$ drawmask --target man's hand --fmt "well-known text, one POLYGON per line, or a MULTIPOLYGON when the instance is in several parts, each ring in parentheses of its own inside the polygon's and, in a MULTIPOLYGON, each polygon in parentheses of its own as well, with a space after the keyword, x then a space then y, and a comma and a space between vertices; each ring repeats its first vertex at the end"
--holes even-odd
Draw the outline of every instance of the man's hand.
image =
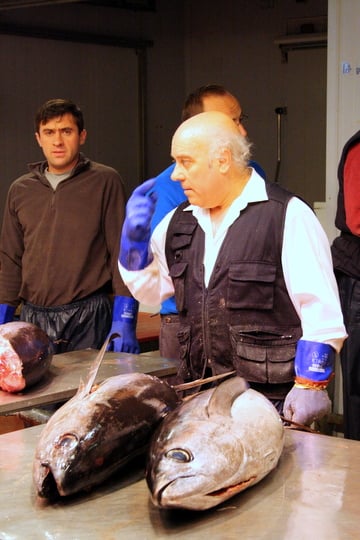
POLYGON ((123 227, 121 236, 120 253, 119 257, 121 265, 128 270, 139 270, 145 268, 152 261, 152 256, 149 252, 149 244, 151 232, 151 220, 155 210, 157 195, 152 189, 155 183, 155 179, 150 179, 145 182, 135 189, 126 206, 126 216, 123 227))
POLYGON ((15 307, 11 306, 7 304, 0 304, 0 324, 8 323, 13 321, 15 312, 15 307))
POLYGON ((318 421, 326 415, 330 413, 331 409, 331 402, 326 390, 317 390, 306 388, 297 388, 295 385, 286 396, 284 404, 284 417, 288 420, 304 425, 310 426, 314 421, 318 421))
POLYGON ((137 301, 131 297, 115 296, 114 299, 113 309, 112 324, 109 335, 116 333, 120 335, 110 342, 107 351, 124 352, 135 354, 140 354, 140 347, 136 337, 136 332, 137 316, 139 305, 137 301))

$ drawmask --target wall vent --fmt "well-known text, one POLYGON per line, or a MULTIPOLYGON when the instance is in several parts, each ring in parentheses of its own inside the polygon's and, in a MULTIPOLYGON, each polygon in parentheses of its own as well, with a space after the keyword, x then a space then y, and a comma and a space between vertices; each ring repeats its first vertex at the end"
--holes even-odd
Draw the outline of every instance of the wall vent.
POLYGON ((274 43, 279 46, 281 52, 282 62, 288 62, 288 52, 292 50, 325 47, 327 46, 327 17, 320 16, 322 17, 289 19, 286 24, 286 33, 274 40, 274 43))

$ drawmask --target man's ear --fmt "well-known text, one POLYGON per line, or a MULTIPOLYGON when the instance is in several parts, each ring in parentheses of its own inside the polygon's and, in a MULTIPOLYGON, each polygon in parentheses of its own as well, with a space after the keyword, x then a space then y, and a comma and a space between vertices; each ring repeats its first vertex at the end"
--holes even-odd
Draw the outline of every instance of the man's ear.
POLYGON ((80 133, 80 145, 83 145, 85 143, 87 135, 87 132, 84 128, 80 133))
POLYGON ((39 134, 38 132, 35 132, 35 137, 39 146, 42 147, 39 134))
POLYGON ((223 148, 220 150, 220 154, 218 158, 217 158, 219 166, 219 171, 223 174, 227 172, 230 166, 232 161, 232 157, 231 152, 228 148, 223 148))

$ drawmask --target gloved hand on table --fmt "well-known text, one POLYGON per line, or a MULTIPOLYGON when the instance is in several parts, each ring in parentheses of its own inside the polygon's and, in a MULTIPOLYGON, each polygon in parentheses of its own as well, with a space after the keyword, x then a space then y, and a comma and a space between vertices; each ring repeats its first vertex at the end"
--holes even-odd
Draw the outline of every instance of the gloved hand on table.
POLYGON ((119 260, 122 266, 129 270, 139 270, 144 268, 150 264, 153 258, 151 253, 149 253, 149 244, 151 233, 151 220, 154 213, 157 199, 157 195, 152 189, 155 183, 155 179, 150 179, 145 182, 135 189, 126 206, 126 215, 122 229, 119 260))
POLYGON ((0 304, 0 324, 8 323, 13 321, 15 312, 15 307, 11 306, 7 304, 0 304))
POLYGON ((310 425, 315 421, 319 420, 331 411, 331 403, 326 388, 333 375, 335 356, 335 350, 329 345, 312 341, 300 340, 298 344, 295 359, 295 384, 286 397, 284 404, 284 418, 303 425, 310 425))
POLYGON ((112 324, 109 335, 113 333, 117 333, 120 335, 109 343, 107 350, 117 352, 125 352, 133 354, 140 354, 140 347, 136 337, 136 332, 137 316, 139 304, 133 297, 114 296, 113 313, 113 317, 112 324))
POLYGON ((300 388, 295 385, 286 396, 284 407, 284 417, 287 419, 302 425, 310 426, 315 421, 319 420, 326 415, 330 413, 331 409, 331 402, 326 390, 315 390, 308 388, 300 388))

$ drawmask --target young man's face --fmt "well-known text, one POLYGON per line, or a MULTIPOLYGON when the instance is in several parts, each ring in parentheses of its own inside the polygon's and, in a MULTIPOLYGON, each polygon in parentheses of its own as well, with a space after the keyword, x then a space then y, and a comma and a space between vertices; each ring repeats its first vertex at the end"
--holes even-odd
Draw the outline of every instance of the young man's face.
POLYGON ((39 130, 35 135, 38 143, 41 148, 48 163, 48 169, 50 173, 60 174, 71 171, 77 163, 81 144, 82 146, 86 139, 86 130, 79 132, 75 119, 70 112, 59 117, 51 119, 46 123, 41 124, 39 130))

